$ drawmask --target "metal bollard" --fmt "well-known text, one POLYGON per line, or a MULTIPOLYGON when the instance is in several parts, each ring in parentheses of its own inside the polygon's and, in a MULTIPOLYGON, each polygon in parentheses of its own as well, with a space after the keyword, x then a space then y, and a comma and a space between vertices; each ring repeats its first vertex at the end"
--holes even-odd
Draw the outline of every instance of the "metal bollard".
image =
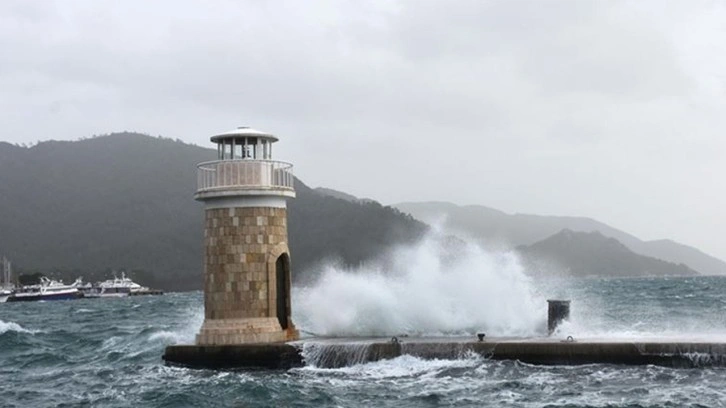
POLYGON ((548 334, 551 335, 555 330, 558 325, 564 320, 569 319, 570 311, 570 300, 548 300, 548 334))

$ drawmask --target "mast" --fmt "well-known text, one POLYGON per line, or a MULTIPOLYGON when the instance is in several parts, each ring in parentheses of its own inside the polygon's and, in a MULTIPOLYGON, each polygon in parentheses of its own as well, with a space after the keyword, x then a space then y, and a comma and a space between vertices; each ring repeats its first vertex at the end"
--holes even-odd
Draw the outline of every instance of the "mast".
POLYGON ((12 263, 6 258, 8 257, 3 256, 2 261, 3 276, 3 280, 0 285, 0 287, 9 287, 13 285, 11 285, 12 263))

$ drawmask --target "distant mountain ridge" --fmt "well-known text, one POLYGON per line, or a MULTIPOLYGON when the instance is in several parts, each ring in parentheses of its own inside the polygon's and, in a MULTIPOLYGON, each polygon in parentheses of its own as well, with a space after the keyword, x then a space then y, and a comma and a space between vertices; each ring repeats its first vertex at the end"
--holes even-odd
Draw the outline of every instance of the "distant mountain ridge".
MULTIPOLYGON (((62 141, 43 142, 31 147, 22 147, 0 142, 0 253, 8 255, 19 271, 40 272, 69 279, 82 274, 89 281, 122 268, 142 283, 168 290, 200 289, 202 281, 202 226, 203 206, 192 198, 195 188, 196 164, 216 158, 216 151, 164 138, 126 132, 72 142, 62 141)), ((356 265, 376 258, 398 244, 414 243, 430 230, 427 225, 413 218, 446 214, 443 222, 447 228, 461 231, 464 238, 472 237, 480 242, 531 246, 567 228, 574 232, 599 230, 604 235, 621 241, 637 254, 633 246, 654 247, 628 234, 588 218, 510 215, 498 210, 478 206, 460 207, 447 203, 414 203, 397 209, 331 189, 312 189, 296 179, 297 198, 288 203, 289 229, 294 278, 298 281, 311 278, 321 262, 332 260, 345 265, 356 265)), ((669 241, 655 241, 655 246, 669 248, 671 257, 694 257, 705 264, 712 263, 718 269, 723 262, 689 247, 669 241)), ((669 265, 647 262, 649 267, 640 269, 648 274, 654 267, 662 268, 657 274, 671 274, 669 265)), ((449 237, 446 241, 454 255, 460 242, 449 237)), ((550 242, 533 248, 533 253, 543 248, 558 248, 550 242)), ((707 271, 690 262, 677 261, 701 272, 707 271)), ((549 259, 569 260, 548 255, 549 259)), ((633 257, 620 250, 620 256, 633 257)), ((600 241, 592 239, 592 248, 600 241)))
POLYGON ((559 274, 567 276, 587 277, 591 276, 602 277, 655 276, 692 276, 700 273, 683 264, 676 264, 646 256, 637 254, 615 239, 607 237, 599 232, 577 232, 567 229, 563 230, 543 240, 528 246, 518 246, 518 250, 528 265, 528 270, 536 275, 546 275, 559 274))
MULTIPOLYGON (((28 148, 0 142, 0 253, 9 256, 18 271, 46 273, 70 279, 82 274, 88 281, 110 275, 112 270, 124 269, 141 283, 169 290, 200 289, 202 282, 203 205, 193 199, 196 180, 196 163, 216 159, 216 151, 168 139, 135 133, 124 132, 77 141, 47 141, 28 148)), ((289 234, 294 280, 306 279, 315 272, 317 263, 331 258, 345 265, 355 265, 375 257, 395 244, 416 242, 429 229, 426 225, 395 209, 375 203, 356 203, 337 199, 318 193, 296 179, 297 198, 288 202, 289 234)))
POLYGON ((336 190, 328 188, 321 187, 318 187, 313 190, 323 195, 332 197, 340 199, 351 202, 358 202, 360 201, 356 196, 336 190))
POLYGON ((323 195, 340 199, 351 202, 358 203, 365 203, 378 202, 372 199, 364 198, 360 198, 350 194, 333 189, 330 188, 320 187, 313 189, 318 193, 323 195))
POLYGON ((508 214, 502 211, 483 206, 460 206, 446 202, 410 202, 393 205, 397 208, 424 222, 431 224, 441 223, 443 228, 449 232, 472 238, 485 246, 504 247, 528 246, 545 239, 565 229, 580 232, 599 232, 607 237, 615 238, 635 253, 678 264, 684 264, 703 274, 710 275, 726 275, 726 262, 694 248, 669 240, 643 241, 632 235, 596 220, 584 217, 548 216, 521 214, 508 214))

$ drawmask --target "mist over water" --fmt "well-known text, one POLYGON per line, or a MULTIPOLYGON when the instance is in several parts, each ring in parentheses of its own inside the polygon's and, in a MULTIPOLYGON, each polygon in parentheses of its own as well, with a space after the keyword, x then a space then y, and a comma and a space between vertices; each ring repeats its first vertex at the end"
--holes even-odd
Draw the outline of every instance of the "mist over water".
POLYGON ((458 245, 452 256, 450 246, 442 245, 443 241, 432 235, 415 245, 396 247, 378 262, 354 268, 345 268, 333 265, 326 266, 315 283, 306 287, 293 288, 293 314, 297 326, 306 332, 325 336, 414 335, 472 334, 479 331, 496 336, 527 336, 543 334, 546 322, 546 300, 536 291, 532 280, 526 275, 515 254, 511 252, 490 252, 471 244, 458 245))

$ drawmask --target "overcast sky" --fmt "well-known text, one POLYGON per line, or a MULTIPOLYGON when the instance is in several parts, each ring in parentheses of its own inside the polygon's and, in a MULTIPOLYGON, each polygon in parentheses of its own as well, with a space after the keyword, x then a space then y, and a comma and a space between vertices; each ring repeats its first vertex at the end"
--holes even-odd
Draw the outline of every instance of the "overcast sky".
POLYGON ((485 205, 512 212, 593 217, 646 239, 671 238, 726 259, 726 3, 719 1, 483 1, 246 1, 78 1, 2 0, 0 10, 0 140, 23 144, 50 139, 71 139, 129 129, 209 147, 209 135, 245 124, 280 136, 275 158, 294 162, 297 175, 309 185, 334 188, 390 204, 402 201, 436 200, 485 205))

